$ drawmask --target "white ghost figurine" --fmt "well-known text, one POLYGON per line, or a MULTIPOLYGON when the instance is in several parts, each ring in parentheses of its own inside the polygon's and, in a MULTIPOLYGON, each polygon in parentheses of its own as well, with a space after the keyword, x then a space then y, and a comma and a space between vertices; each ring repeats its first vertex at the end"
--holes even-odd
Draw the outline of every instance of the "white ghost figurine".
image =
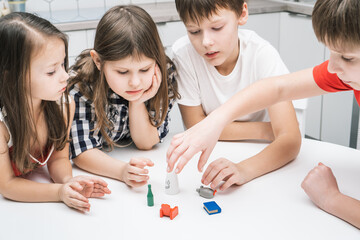
POLYGON ((175 195, 175 194, 179 193, 179 187, 177 174, 176 174, 173 172, 169 173, 167 173, 165 181, 165 193, 171 195, 175 195))

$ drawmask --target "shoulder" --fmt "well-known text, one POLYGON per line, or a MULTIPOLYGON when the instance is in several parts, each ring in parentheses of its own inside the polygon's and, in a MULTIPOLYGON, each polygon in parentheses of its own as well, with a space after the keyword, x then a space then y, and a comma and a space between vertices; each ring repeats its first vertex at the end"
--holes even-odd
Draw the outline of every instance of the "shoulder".
POLYGON ((192 45, 187 35, 185 35, 176 41, 172 46, 171 51, 173 56, 173 60, 178 61, 185 62, 189 62, 191 59, 199 57, 198 53, 196 51, 192 45))
POLYGON ((239 39, 244 51, 253 52, 265 50, 269 50, 277 52, 276 51, 276 49, 266 40, 261 37, 255 32, 251 30, 244 29, 240 29, 238 32, 239 39))
POLYGON ((181 52, 183 50, 187 48, 191 45, 191 43, 187 35, 186 35, 182 37, 175 41, 175 42, 172 46, 172 51, 175 53, 181 52))

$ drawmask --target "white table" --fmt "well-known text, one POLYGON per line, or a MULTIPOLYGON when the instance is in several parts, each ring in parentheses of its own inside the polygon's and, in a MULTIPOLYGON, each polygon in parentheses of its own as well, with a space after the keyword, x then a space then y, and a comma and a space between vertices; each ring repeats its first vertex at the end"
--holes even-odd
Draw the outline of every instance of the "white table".
MULTIPOLYGON (((132 147, 117 149, 110 154, 120 159, 128 160, 133 156, 144 156, 154 160, 155 166, 149 170, 155 203, 154 207, 147 207, 147 185, 133 190, 122 183, 111 179, 104 178, 109 184, 112 194, 101 199, 90 199, 91 209, 90 213, 83 214, 69 208, 64 203, 21 203, 8 200, 0 196, 0 240, 17 239, 172 239, 313 239, 360 239, 360 230, 321 210, 314 205, 299 186, 308 172, 320 161, 332 168, 337 179, 341 191, 360 200, 360 151, 333 144, 304 139, 300 153, 296 160, 276 171, 254 180, 240 187, 233 187, 224 192, 218 192, 214 198, 210 200, 200 197, 196 190, 201 184, 201 173, 197 173, 197 156, 187 165, 179 176, 180 193, 172 196, 164 193, 164 182, 166 174, 165 154, 171 138, 167 136, 166 141, 150 151, 140 151, 132 147), (179 215, 173 220, 167 217, 159 218, 159 212, 162 202, 179 207, 179 215), (215 200, 223 210, 220 214, 208 215, 202 207, 204 202, 215 200)), ((250 157, 264 148, 267 144, 245 142, 229 143, 219 142, 212 153, 210 162, 221 156, 236 161, 250 157)), ((49 178, 40 171, 33 176, 39 181, 47 182, 49 178)), ((74 167, 74 175, 89 174, 74 167)))

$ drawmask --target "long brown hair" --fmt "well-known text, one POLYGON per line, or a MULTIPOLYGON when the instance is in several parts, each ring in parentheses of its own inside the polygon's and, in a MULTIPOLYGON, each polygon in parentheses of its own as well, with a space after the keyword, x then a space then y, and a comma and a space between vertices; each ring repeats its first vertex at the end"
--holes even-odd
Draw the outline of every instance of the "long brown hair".
POLYGON ((93 131, 99 131, 112 150, 114 144, 108 135, 107 130, 112 127, 104 109, 109 104, 108 99, 109 88, 103 71, 106 61, 116 61, 130 56, 139 58, 143 55, 156 61, 161 71, 163 80, 156 95, 148 101, 147 108, 151 124, 156 127, 160 126, 164 120, 167 114, 169 98, 173 99, 179 96, 177 92, 177 87, 176 83, 168 85, 167 77, 168 79, 167 64, 172 61, 166 57, 165 52, 158 33, 156 25, 149 14, 140 7, 132 5, 125 6, 116 6, 108 10, 102 18, 97 26, 95 38, 94 49, 99 55, 102 67, 98 70, 90 55, 90 50, 83 51, 77 59, 76 63, 71 69, 76 75, 70 78, 70 87, 78 83, 80 92, 94 103, 96 119, 97 122, 93 131), (170 97, 168 93, 169 89, 174 93, 170 97), (149 113, 155 111, 155 115, 149 113))
MULTIPOLYGON (((12 13, 0 19, 0 108, 5 110, 6 114, 5 120, 10 132, 13 142, 13 150, 10 157, 15 164, 19 171, 23 173, 36 167, 36 166, 28 160, 31 147, 34 142, 38 142, 35 123, 32 117, 32 104, 27 96, 27 92, 31 94, 31 89, 28 88, 31 74, 30 73, 31 57, 34 53, 42 48, 43 41, 39 41, 39 35, 45 39, 51 37, 56 37, 60 39, 64 42, 66 54, 65 60, 65 69, 68 65, 67 54, 67 39, 66 35, 62 33, 48 21, 29 13, 22 13, 12 13)), ((42 101, 41 106, 47 126, 48 139, 47 146, 54 145, 55 150, 60 150, 64 148, 67 141, 67 130, 69 123, 65 123, 63 113, 63 99, 61 99, 61 104, 51 101, 42 101)), ((69 116, 68 98, 67 92, 64 97, 66 104, 67 112, 67 116, 69 116)))

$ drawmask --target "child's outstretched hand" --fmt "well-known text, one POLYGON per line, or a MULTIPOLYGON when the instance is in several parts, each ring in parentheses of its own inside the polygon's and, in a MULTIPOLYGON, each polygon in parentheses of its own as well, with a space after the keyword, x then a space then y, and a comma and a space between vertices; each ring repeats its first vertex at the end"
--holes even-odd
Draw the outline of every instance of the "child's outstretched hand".
POLYGON ((65 203, 68 207, 74 208, 82 212, 88 212, 90 209, 90 204, 88 199, 80 193, 83 189, 83 187, 79 182, 75 181, 71 182, 69 182, 62 184, 62 185, 58 192, 60 200, 65 203))
POLYGON ((145 185, 149 179, 148 173, 148 169, 145 169, 146 166, 152 167, 155 164, 150 160, 146 158, 132 158, 129 163, 126 164, 121 175, 121 180, 131 187, 139 187, 145 185))
POLYGON ((317 206, 326 211, 328 211, 328 207, 330 204, 331 200, 336 198, 340 194, 335 176, 333 174, 331 169, 325 165, 320 163, 316 167, 311 170, 302 182, 301 186, 310 198, 317 206))
POLYGON ((132 102, 134 103, 143 103, 150 99, 154 97, 158 91, 159 88, 162 80, 162 75, 160 69, 156 63, 154 70, 154 74, 152 78, 152 82, 151 86, 147 89, 139 99, 135 101, 132 102))
POLYGON ((199 159, 198 166, 198 170, 201 172, 218 140, 223 128, 220 125, 214 114, 212 117, 210 113, 210 115, 189 129, 182 133, 175 135, 172 140, 167 152, 167 158, 168 166, 167 171, 170 172, 172 171, 177 161, 178 163, 176 168, 175 173, 180 173, 183 168, 192 157, 197 153, 201 151, 202 153, 199 159))
POLYGON ((205 186, 211 183, 210 188, 215 189, 223 180, 225 183, 219 187, 220 190, 225 190, 234 184, 241 185, 247 181, 243 178, 241 173, 236 164, 224 158, 219 158, 208 166, 203 175, 201 181, 205 186))
POLYGON ((109 194, 112 192, 107 188, 108 184, 102 179, 98 177, 94 176, 77 176, 72 178, 67 182, 79 182, 83 189, 78 192, 87 198, 95 198, 104 196, 105 194, 109 194))

